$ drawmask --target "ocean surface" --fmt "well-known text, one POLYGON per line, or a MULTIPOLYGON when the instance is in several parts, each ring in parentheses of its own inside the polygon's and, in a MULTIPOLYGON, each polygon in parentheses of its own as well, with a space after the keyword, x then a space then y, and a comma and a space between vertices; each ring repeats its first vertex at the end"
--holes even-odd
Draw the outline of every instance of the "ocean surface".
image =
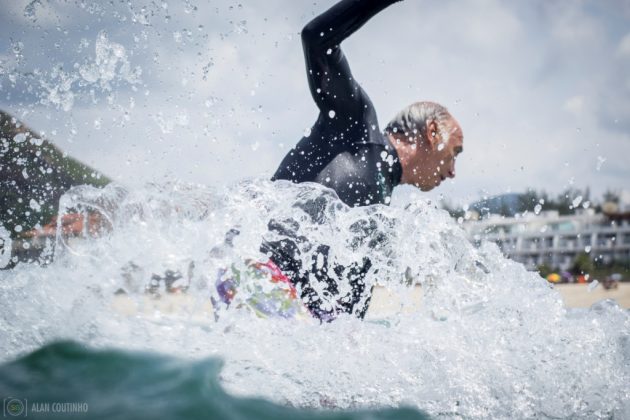
MULTIPOLYGON (((61 213, 99 214, 100 224, 71 239, 59 234, 48 242, 47 264, 21 264, 0 274, 0 392, 5 405, 18 413, 22 403, 32 418, 415 418, 511 419, 516 418, 630 419, 630 315, 612 301, 603 301, 586 310, 565 309, 560 296, 542 277, 505 258, 493 243, 470 244, 459 224, 427 199, 395 200, 392 205, 350 209, 321 186, 252 180, 221 189, 178 183, 154 184, 131 190, 115 184, 100 190, 90 187, 73 188, 61 200, 61 213), (282 239, 282 233, 269 231, 268 224, 272 219, 292 226, 311 243, 329 246, 329 258, 346 267, 367 257, 374 263, 365 279, 368 286, 383 285, 402 300, 400 311, 388 317, 375 314, 365 322, 348 316, 324 325, 312 319, 259 318, 244 305, 235 304, 215 314, 204 310, 214 293, 218 270, 248 260, 266 260, 259 250, 261 239, 282 239), (417 281, 422 285, 424 298, 421 310, 409 311, 410 285, 417 281), (170 305, 169 289, 185 297, 184 304, 170 305), (163 281, 167 272, 180 274, 173 284, 163 281), (66 412, 87 408, 88 412, 66 412)), ((257 288, 254 280, 243 276, 237 303, 257 288)), ((305 262, 317 260, 317 247, 306 244, 301 251, 305 262)), ((340 280, 339 289, 350 287, 340 280)))
POLYGON ((0 392, 5 398, 4 413, 6 417, 50 418, 129 419, 301 419, 307 420, 378 419, 428 419, 418 410, 406 408, 389 408, 369 410, 348 410, 340 411, 303 409, 277 404, 258 398, 238 398, 226 393, 218 380, 222 363, 214 358, 191 361, 162 355, 118 350, 92 350, 74 342, 58 342, 44 347, 24 357, 0 366, 0 392))

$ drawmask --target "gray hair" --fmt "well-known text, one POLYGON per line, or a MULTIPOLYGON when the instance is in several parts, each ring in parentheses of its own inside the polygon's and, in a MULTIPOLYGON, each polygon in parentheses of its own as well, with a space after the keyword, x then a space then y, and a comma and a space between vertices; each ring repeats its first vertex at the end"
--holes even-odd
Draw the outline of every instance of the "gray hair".
POLYGON ((446 108, 436 103, 424 101, 414 103, 401 110, 388 124, 384 131, 389 134, 400 133, 411 138, 414 134, 423 133, 426 129, 427 121, 435 120, 441 132, 444 121, 452 117, 446 108))

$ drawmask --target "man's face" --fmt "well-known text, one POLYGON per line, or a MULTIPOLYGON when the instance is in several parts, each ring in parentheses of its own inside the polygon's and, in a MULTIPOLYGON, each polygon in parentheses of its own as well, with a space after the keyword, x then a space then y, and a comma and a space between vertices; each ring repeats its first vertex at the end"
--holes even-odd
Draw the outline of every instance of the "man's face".
POLYGON ((417 185, 424 191, 428 191, 438 186, 446 179, 455 177, 455 165, 457 156, 463 151, 463 134, 461 128, 458 123, 454 118, 450 118, 439 125, 435 122, 429 122, 427 126, 426 139, 424 139, 424 146, 420 152, 424 155, 419 163, 418 174, 419 175, 417 185))

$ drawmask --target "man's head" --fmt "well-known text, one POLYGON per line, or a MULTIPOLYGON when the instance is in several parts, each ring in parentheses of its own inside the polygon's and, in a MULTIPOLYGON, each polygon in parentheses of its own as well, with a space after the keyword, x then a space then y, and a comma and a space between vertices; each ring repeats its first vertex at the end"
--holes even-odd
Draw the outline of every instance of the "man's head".
POLYGON ((387 126, 385 130, 397 152, 403 170, 401 182, 414 185, 427 192, 437 186, 444 180, 455 176, 455 160, 458 154, 463 151, 463 133, 457 121, 453 118, 445 107, 432 102, 417 102, 407 107, 397 114, 387 126))

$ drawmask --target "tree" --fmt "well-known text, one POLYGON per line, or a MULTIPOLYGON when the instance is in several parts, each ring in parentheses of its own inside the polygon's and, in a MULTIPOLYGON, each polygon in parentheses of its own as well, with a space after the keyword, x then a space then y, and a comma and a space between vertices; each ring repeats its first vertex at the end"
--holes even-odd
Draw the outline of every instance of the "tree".
POLYGON ((578 254, 575 259, 572 267, 570 271, 575 275, 582 275, 591 273, 594 269, 594 266, 593 262, 588 254, 583 252, 578 254))
POLYGON ((522 213, 527 210, 528 211, 532 211, 539 202, 541 198, 540 194, 536 192, 536 191, 532 189, 528 189, 525 193, 520 194, 518 198, 518 212, 522 213))
POLYGON ((541 277, 545 278, 554 271, 550 266, 544 263, 537 267, 537 269, 541 277))
POLYGON ((619 193, 611 190, 607 190, 604 194, 603 197, 603 201, 606 202, 612 202, 618 204, 620 199, 619 197, 619 193))

